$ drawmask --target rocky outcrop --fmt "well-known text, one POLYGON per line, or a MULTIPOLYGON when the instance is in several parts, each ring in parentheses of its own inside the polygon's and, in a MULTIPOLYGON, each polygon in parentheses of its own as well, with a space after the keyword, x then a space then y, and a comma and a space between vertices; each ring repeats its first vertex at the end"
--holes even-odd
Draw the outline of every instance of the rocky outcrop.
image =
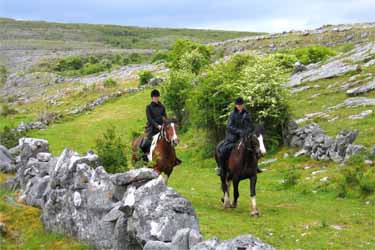
POLYGON ((373 110, 364 110, 366 111, 362 111, 361 113, 353 115, 350 115, 348 118, 352 120, 362 119, 367 117, 373 113, 373 110))
POLYGON ((369 106, 375 106, 375 98, 361 97, 352 97, 345 100, 344 101, 344 102, 332 107, 331 107, 326 110, 332 110, 343 107, 349 107, 349 108, 369 106))
POLYGON ((352 96, 363 94, 371 91, 375 90, 375 80, 373 80, 373 81, 364 85, 354 88, 347 90, 346 93, 347 95, 352 96))
POLYGON ((201 243, 192 248, 191 250, 228 250, 243 249, 248 250, 246 249, 257 250, 270 250, 274 249, 273 247, 267 244, 266 244, 255 238, 250 235, 244 235, 231 240, 225 241, 221 243, 215 238, 212 239, 201 243))
POLYGON ((308 70, 303 72, 298 73, 291 76, 289 82, 285 85, 288 87, 292 87, 297 86, 305 82, 311 82, 323 79, 326 79, 342 75, 349 72, 358 70, 359 66, 355 63, 354 65, 345 63, 343 60, 339 59, 338 60, 334 60, 326 64, 322 65, 313 65, 309 66, 308 70))
POLYGON ((151 86, 157 86, 166 80, 164 79, 166 78, 160 77, 155 77, 151 79, 150 79, 147 84, 151 86))
POLYGON ((353 155, 367 149, 364 146, 352 144, 358 135, 358 130, 350 131, 344 130, 337 135, 335 139, 328 136, 323 131, 317 124, 313 123, 301 128, 298 128, 297 123, 291 122, 288 126, 288 132, 285 140, 290 146, 302 148, 295 156, 307 155, 316 160, 331 160, 337 162, 341 162, 348 159, 353 155))
POLYGON ((0 171, 3 172, 8 173, 15 172, 15 160, 10 153, 7 148, 2 145, 0 145, 0 171))
POLYGON ((294 74, 296 74, 307 70, 307 67, 302 63, 298 61, 294 64, 293 73, 294 74))
POLYGON ((255 249, 260 250, 273 249, 272 247, 249 235, 220 243, 218 240, 202 241, 197 217, 191 203, 165 184, 163 179, 151 169, 145 168, 131 170, 124 173, 108 174, 101 165, 99 157, 91 151, 82 156, 66 147, 59 157, 55 157, 48 152, 48 141, 31 138, 22 138, 19 145, 18 166, 16 181, 23 191, 19 199, 27 204, 41 208, 41 219, 46 228, 51 231, 70 235, 93 245, 95 249, 110 250, 131 249, 135 250, 148 249, 184 250, 195 249, 218 249, 255 249))

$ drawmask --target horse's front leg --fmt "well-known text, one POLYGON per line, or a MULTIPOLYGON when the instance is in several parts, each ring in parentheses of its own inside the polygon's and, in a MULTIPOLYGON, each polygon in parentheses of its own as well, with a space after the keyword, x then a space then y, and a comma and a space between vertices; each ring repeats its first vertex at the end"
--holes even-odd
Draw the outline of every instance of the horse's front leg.
POLYGON ((237 202, 239 195, 238 186, 239 188, 239 182, 238 178, 234 178, 236 179, 233 179, 233 192, 234 200, 233 198, 232 208, 236 208, 237 206, 237 202))
POLYGON ((257 175, 250 177, 250 188, 251 204, 250 203, 251 209, 251 216, 259 216, 259 212, 257 208, 256 201, 256 189, 257 175))

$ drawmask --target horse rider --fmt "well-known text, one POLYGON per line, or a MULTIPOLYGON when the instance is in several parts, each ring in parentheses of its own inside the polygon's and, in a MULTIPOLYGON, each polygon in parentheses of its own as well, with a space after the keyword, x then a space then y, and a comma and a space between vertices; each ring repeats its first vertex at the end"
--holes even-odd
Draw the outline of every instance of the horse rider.
MULTIPOLYGON (((223 142, 219 147, 219 156, 220 154, 219 162, 220 162, 216 169, 217 175, 221 176, 223 173, 223 169, 225 165, 230 153, 236 144, 241 138, 249 133, 253 133, 255 129, 250 113, 245 107, 244 103, 244 99, 242 97, 238 97, 235 101, 235 107, 228 118, 225 138, 223 142)), ((258 173, 262 172, 258 167, 258 173)))
POLYGON ((150 104, 146 106, 146 112, 147 122, 145 130, 145 137, 142 142, 140 146, 144 154, 143 160, 147 161, 147 155, 149 152, 151 145, 153 136, 157 134, 161 130, 163 123, 163 119, 167 119, 167 116, 165 107, 160 101, 160 93, 157 89, 151 90, 151 98, 152 100, 150 104))

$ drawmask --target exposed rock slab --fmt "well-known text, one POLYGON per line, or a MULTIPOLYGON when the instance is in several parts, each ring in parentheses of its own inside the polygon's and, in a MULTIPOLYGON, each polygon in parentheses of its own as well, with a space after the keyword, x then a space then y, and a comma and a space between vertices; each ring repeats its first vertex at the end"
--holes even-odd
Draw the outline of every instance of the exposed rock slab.
POLYGON ((347 90, 346 93, 347 95, 352 96, 363 94, 371 91, 375 90, 375 80, 373 80, 373 81, 364 85, 354 88, 347 90))

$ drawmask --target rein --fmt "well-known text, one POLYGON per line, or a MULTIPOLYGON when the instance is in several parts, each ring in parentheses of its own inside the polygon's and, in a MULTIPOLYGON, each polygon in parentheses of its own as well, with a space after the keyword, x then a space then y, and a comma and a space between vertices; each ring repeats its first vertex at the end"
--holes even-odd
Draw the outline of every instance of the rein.
POLYGON ((163 123, 160 133, 159 138, 163 139, 170 144, 172 144, 172 141, 168 139, 165 128, 164 124, 163 123))

